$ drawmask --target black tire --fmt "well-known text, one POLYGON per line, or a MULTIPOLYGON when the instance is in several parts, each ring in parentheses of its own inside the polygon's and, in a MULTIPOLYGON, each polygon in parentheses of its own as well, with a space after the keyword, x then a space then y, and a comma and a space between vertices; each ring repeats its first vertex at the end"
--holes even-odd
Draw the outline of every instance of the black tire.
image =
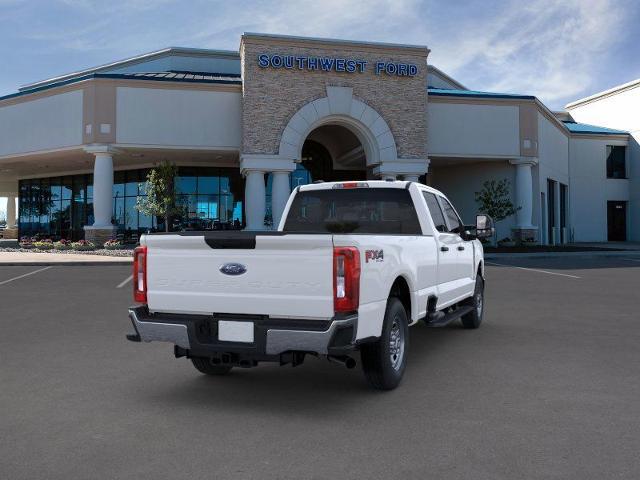
POLYGON ((476 280, 474 295, 466 304, 474 307, 473 311, 461 317, 463 327, 467 329, 475 329, 479 327, 482 321, 484 312, 484 280, 478 273, 476 280))
POLYGON ((191 360, 195 368, 200 372, 204 374, 218 376, 225 375, 229 373, 232 368, 231 366, 214 365, 210 362, 208 358, 192 357, 191 360))
POLYGON ((390 390, 396 388, 400 383, 405 370, 409 341, 409 336, 407 316, 404 306, 398 298, 390 297, 387 303, 381 337, 377 342, 364 344, 361 349, 361 360, 366 380, 374 388, 382 390, 390 390), (391 342, 395 343, 395 352, 392 352, 391 342))

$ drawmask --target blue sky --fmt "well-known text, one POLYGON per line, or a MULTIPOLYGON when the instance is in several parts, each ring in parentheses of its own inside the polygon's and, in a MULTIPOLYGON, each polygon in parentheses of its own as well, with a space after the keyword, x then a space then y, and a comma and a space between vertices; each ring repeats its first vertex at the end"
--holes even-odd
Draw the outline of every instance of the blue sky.
POLYGON ((183 46, 237 50, 241 33, 248 31, 420 44, 425 44, 433 50, 428 60, 472 89, 535 94, 552 109, 560 108, 569 101, 640 77, 640 62, 636 51, 640 42, 640 2, 620 0, 439 1, 397 0, 282 0, 278 1, 152 0, 0 0, 0 94, 12 93, 19 85, 169 46, 183 46))
POLYGON ((180 46, 237 50, 241 33, 248 31, 428 45, 431 50, 429 61, 471 89, 534 94, 552 109, 558 109, 568 102, 640 77, 638 50, 640 43, 640 2, 629 0, 428 1, 410 0, 259 0, 255 1, 177 0, 0 0, 0 95, 14 92, 19 85, 169 46, 180 46))

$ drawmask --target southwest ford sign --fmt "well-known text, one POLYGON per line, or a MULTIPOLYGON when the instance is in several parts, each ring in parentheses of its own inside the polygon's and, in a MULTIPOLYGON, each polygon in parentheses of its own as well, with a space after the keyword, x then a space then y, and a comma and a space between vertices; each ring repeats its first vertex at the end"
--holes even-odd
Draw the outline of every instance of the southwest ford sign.
POLYGON ((370 67, 367 61, 355 59, 349 59, 333 57, 315 57, 273 54, 260 54, 258 57, 258 64, 261 68, 265 68, 315 71, 338 72, 351 73, 349 74, 364 73, 368 68, 372 68, 376 75, 385 74, 391 76, 404 76, 411 77, 417 74, 417 66, 413 64, 377 61, 370 67))

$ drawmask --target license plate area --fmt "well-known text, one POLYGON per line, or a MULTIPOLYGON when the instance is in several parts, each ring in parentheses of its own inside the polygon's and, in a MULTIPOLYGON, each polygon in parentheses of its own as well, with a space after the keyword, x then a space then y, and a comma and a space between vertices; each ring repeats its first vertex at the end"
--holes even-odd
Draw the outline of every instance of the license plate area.
POLYGON ((218 320, 218 340, 223 341, 243 343, 254 343, 254 323, 252 322, 229 320, 218 320))

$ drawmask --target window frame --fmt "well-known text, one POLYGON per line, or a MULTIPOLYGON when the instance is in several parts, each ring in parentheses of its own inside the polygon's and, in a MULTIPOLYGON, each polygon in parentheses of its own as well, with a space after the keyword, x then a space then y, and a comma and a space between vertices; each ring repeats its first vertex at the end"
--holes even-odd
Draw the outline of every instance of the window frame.
POLYGON ((453 205, 447 198, 442 195, 435 195, 438 197, 444 217, 445 221, 447 224, 448 231, 447 233, 459 235, 462 238, 465 228, 464 222, 461 219, 458 213, 453 205), (459 232, 453 231, 452 227, 450 224, 450 220, 445 210, 444 205, 444 201, 450 206, 458 221, 459 222, 460 230, 459 232))
POLYGON ((605 173, 606 179, 619 180, 626 180, 629 178, 628 165, 628 149, 626 145, 606 145, 605 152, 605 173), (611 152, 615 148, 619 148, 623 149, 623 176, 618 177, 614 175, 615 170, 612 165, 611 171, 612 175, 610 177, 610 164, 609 160, 611 152))
POLYGON ((442 209, 440 202, 437 197, 440 196, 435 193, 427 190, 421 190, 422 195, 425 200, 426 206, 430 216, 435 232, 442 233, 449 233, 449 227, 447 223, 446 217, 442 209), (438 226, 437 226, 434 218, 433 213, 429 207, 429 203, 427 199, 426 200, 426 195, 431 195, 434 199, 444 222, 444 226, 448 231, 442 231, 438 230, 438 226))

